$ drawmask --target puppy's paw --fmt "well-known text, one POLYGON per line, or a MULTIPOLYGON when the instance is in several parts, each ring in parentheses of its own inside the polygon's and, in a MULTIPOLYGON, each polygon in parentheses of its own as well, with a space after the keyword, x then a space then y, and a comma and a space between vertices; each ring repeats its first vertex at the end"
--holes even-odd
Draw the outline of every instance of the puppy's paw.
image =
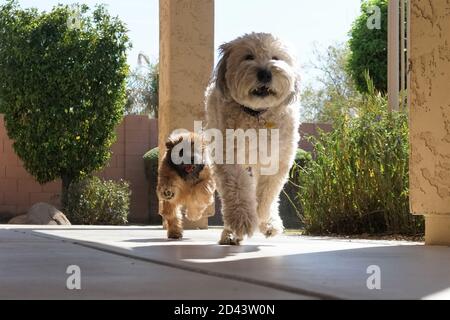
POLYGON ((164 186, 158 188, 158 194, 160 198, 160 199, 164 200, 169 201, 174 199, 176 194, 174 188, 170 186, 164 186))
POLYGON ((169 189, 165 189, 163 192, 163 196, 166 200, 170 200, 174 198, 175 197, 175 193, 171 190, 169 189))
POLYGON ((181 230, 168 230, 168 235, 167 233, 168 239, 177 240, 181 240, 183 237, 183 231, 181 230))

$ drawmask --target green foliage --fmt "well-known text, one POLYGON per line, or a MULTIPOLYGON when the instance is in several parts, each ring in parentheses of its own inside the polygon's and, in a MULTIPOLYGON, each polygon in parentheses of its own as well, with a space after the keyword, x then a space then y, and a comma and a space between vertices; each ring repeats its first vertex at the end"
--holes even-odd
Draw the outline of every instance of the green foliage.
POLYGON ((86 5, 72 7, 59 5, 50 12, 39 13, 36 9, 21 9, 15 0, 8 0, 0 9, 0 97, 5 114, 6 126, 10 137, 14 140, 14 148, 19 157, 23 160, 25 168, 42 184, 61 177, 63 181, 63 204, 65 191, 71 181, 101 168, 106 164, 110 154, 109 150, 115 138, 114 129, 123 118, 125 101, 125 80, 127 75, 126 52, 129 47, 126 26, 117 18, 111 17, 103 6, 97 6, 91 13, 86 5), (79 10, 79 17, 73 14, 79 10), (67 21, 80 22, 72 24, 67 21))
POLYGON ((132 71, 127 80, 127 102, 125 107, 127 114, 147 114, 157 118, 158 116, 159 94, 159 63, 155 64, 151 63, 148 57, 140 53, 139 58, 144 60, 145 64, 140 63, 139 67, 132 71))
POLYGON ((298 196, 299 170, 307 167, 312 160, 312 157, 310 153, 301 149, 297 149, 294 165, 290 172, 290 178, 287 184, 284 186, 283 191, 280 196, 280 215, 286 228, 292 228, 297 229, 303 227, 302 218, 302 210, 298 196))
POLYGON ((388 0, 364 0, 361 5, 361 14, 353 24, 350 34, 349 44, 351 52, 347 67, 349 72, 354 80, 356 84, 358 91, 365 93, 369 92, 365 81, 364 74, 368 71, 373 80, 376 90, 382 92, 387 92, 387 27, 388 15, 387 17, 388 0), (381 12, 381 29, 368 29, 367 22, 374 12, 370 10, 371 6, 376 6, 380 8, 381 12))
POLYGON ((157 176, 158 165, 159 153, 159 149, 160 148, 156 147, 147 152, 143 157, 144 162, 145 166, 145 171, 147 178, 148 179, 149 179, 153 176, 157 176))
POLYGON ((297 180, 300 187, 299 197, 304 211, 304 219, 307 231, 313 234, 331 234, 391 233, 412 234, 423 233, 423 218, 412 216, 409 212, 408 173, 409 146, 408 137, 408 117, 406 113, 388 112, 386 97, 376 93, 372 85, 368 85, 369 92, 360 102, 359 108, 360 112, 357 117, 342 116, 334 123, 334 131, 323 135, 315 141, 315 158, 306 168, 299 170, 297 180))
POLYGON ((299 148, 298 150, 297 148, 295 159, 295 163, 296 165, 301 167, 302 168, 306 168, 312 160, 312 157, 310 153, 304 150, 299 148))
POLYGON ((0 114, 4 113, 5 112, 5 108, 3 102, 2 104, 1 96, 0 98, 0 114))
POLYGON ((130 201, 130 194, 129 183, 122 181, 118 182, 112 181, 103 181, 97 177, 89 177, 73 183, 69 186, 68 198, 66 210, 66 214, 68 218, 73 224, 94 225, 122 225, 127 223, 127 217, 129 213, 130 201))
POLYGON ((158 181, 158 175, 159 153, 159 149, 160 148, 156 147, 147 152, 143 157, 144 162, 145 166, 145 172, 147 180, 150 186, 149 191, 149 218, 148 223, 152 225, 159 225, 162 223, 161 216, 158 214, 159 210, 159 200, 156 193, 156 188, 158 181))
POLYGON ((301 98, 301 102, 302 106, 301 110, 303 120, 311 122, 333 123, 334 119, 344 114, 349 114, 355 111, 355 101, 360 100, 360 95, 357 91, 354 82, 346 70, 346 66, 349 58, 350 52, 348 46, 343 44, 338 44, 333 46, 329 46, 324 53, 320 52, 316 47, 315 52, 315 61, 306 66, 319 73, 315 81, 320 85, 314 87, 308 84, 302 89, 301 98))

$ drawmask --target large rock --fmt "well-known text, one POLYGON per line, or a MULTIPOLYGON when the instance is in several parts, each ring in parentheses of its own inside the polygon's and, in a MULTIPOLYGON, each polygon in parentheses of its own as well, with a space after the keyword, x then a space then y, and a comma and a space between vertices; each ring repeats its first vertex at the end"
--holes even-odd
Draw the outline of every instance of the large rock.
POLYGON ((25 214, 26 215, 22 215, 14 217, 11 219, 10 219, 8 223, 11 224, 27 224, 28 218, 27 220, 27 215, 25 214))
POLYGON ((26 215, 15 217, 9 221, 9 224, 21 224, 44 225, 71 225, 70 221, 67 218, 63 213, 53 206, 49 204, 45 203, 37 203, 31 207, 26 215))

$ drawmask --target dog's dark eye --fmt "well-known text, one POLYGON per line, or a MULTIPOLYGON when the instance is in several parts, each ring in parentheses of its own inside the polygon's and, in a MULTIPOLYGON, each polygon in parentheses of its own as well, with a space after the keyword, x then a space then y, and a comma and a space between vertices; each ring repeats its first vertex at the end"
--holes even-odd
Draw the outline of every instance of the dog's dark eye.
POLYGON ((280 60, 278 56, 273 56, 272 59, 273 60, 277 61, 280 60))
POLYGON ((249 54, 245 56, 245 60, 254 60, 255 59, 254 55, 249 54))

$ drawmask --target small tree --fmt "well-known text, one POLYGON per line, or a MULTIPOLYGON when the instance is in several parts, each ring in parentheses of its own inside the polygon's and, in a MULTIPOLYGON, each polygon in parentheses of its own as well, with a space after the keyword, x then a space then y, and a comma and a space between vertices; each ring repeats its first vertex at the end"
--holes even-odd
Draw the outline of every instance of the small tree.
POLYGON ((316 78, 318 85, 313 87, 311 84, 306 84, 302 90, 300 101, 302 105, 301 112, 304 121, 321 122, 326 122, 331 123, 344 114, 351 114, 358 111, 356 101, 360 100, 360 95, 356 89, 355 84, 353 80, 346 70, 346 66, 349 55, 349 47, 345 44, 337 44, 328 47, 323 53, 316 47, 314 51, 315 60, 309 63, 307 67, 315 70, 318 74, 316 78))
POLYGON ((110 155, 109 149, 115 139, 114 129, 123 117, 125 100, 125 80, 127 75, 126 52, 129 47, 126 26, 117 18, 111 17, 103 6, 98 6, 91 13, 86 5, 78 5, 73 7, 58 5, 50 12, 39 13, 36 9, 21 9, 16 0, 8 0, 0 9, 0 99, 5 113, 6 127, 10 138, 14 140, 14 148, 19 157, 23 160, 25 168, 42 184, 58 178, 62 178, 62 202, 65 207, 68 187, 72 181, 99 169, 105 165, 110 155))
POLYGON ((148 114, 156 118, 158 117, 159 93, 159 64, 155 62, 155 64, 150 61, 149 57, 141 53, 138 57, 139 66, 131 72, 127 80, 127 94, 126 113, 131 114, 148 114))
POLYGON ((349 44, 351 52, 350 58, 348 62, 348 70, 355 82, 358 90, 363 93, 367 93, 368 90, 364 74, 368 71, 372 79, 376 89, 384 93, 387 91, 387 22, 388 0, 363 0, 361 6, 361 14, 355 21, 350 32, 350 37, 349 44), (374 23, 378 19, 381 24, 374 23))

